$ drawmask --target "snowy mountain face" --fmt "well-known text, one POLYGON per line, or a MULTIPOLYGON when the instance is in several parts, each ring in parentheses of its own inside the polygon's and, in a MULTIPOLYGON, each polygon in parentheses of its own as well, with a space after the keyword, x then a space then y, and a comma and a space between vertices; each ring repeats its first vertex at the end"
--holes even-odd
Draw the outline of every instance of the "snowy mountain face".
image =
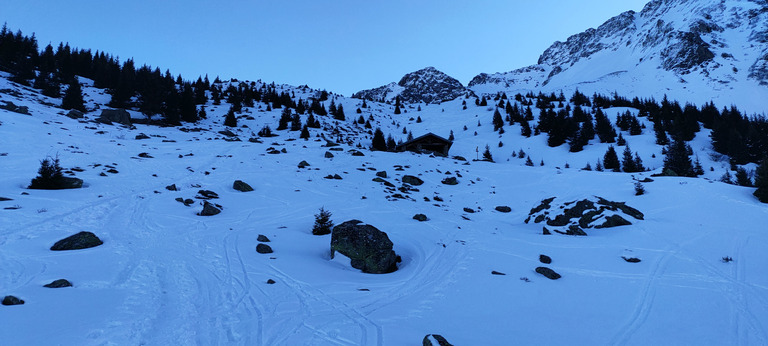
POLYGON ((468 85, 475 92, 488 93, 503 90, 570 90, 578 88, 583 91, 609 93, 614 92, 659 98, 667 93, 676 98, 701 103, 713 100, 721 105, 737 104, 751 111, 760 112, 768 110, 763 101, 768 94, 768 9, 766 0, 738 0, 716 1, 684 0, 653 0, 639 13, 629 11, 612 18, 599 27, 571 36, 564 42, 557 42, 544 51, 535 65, 505 73, 479 74, 468 85))
POLYGON ((427 68, 407 74, 397 83, 393 83, 373 89, 363 90, 352 95, 353 98, 357 98, 378 101, 386 101, 393 100, 398 96, 400 96, 401 101, 407 103, 420 103, 435 104, 454 99, 464 94, 467 90, 459 81, 432 67, 427 68))

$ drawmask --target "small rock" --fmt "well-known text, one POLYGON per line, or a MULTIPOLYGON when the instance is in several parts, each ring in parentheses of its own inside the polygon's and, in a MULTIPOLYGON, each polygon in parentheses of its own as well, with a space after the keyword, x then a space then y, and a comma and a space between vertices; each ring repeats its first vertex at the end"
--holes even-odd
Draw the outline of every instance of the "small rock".
POLYGON ((307 167, 311 165, 306 161, 302 161, 298 164, 298 168, 302 169, 307 167))
POLYGON ((149 154, 150 153, 143 152, 138 154, 138 157, 145 158, 152 158, 154 157, 149 154))
POLYGON ((2 305, 10 306, 13 305, 21 305, 25 303, 24 300, 22 300, 14 296, 8 295, 7 297, 6 295, 2 301, 2 305))
POLYGON ((239 191, 243 192, 247 192, 254 191, 254 189, 248 184, 240 180, 235 180, 233 184, 233 189, 239 191))
POLYGON ((261 243, 257 245, 256 250, 258 253, 263 254, 273 253, 273 251, 271 247, 269 245, 263 244, 261 244, 261 243))
POLYGON ((415 176, 409 175, 405 175, 401 178, 402 182, 413 186, 419 186, 423 184, 425 182, 419 178, 415 176))
POLYGON ((338 174, 334 174, 333 177, 333 179, 338 180, 342 180, 343 178, 338 174))
POLYGON ((72 285, 68 280, 64 279, 58 279, 48 284, 44 285, 44 287, 51 288, 57 288, 72 287, 72 285))
POLYGON ((211 216, 219 214, 222 211, 214 205, 206 201, 204 203, 203 210, 198 214, 201 216, 211 216))
POLYGON ((350 151, 352 156, 366 156, 363 153, 357 150, 352 150, 350 151))
POLYGON ((218 194, 213 191, 209 190, 199 190, 198 193, 199 194, 198 198, 203 199, 217 199, 219 198, 218 194))
POLYGON ((98 246, 104 244, 93 232, 82 231, 78 233, 58 241, 49 249, 55 251, 60 251, 73 250, 84 249, 98 246))
POLYGON ((549 256, 541 254, 540 253, 539 260, 540 262, 546 264, 551 264, 552 260, 549 256))
POLYGON ((380 171, 376 173, 376 176, 382 178, 387 178, 388 176, 387 177, 387 172, 385 171, 380 171))
POLYGON ((257 238, 257 241, 262 242, 270 242, 270 239, 264 235, 260 234, 259 234, 257 238))
POLYGON ((494 270, 494 271, 491 272, 492 275, 506 275, 505 273, 499 272, 494 270))
POLYGON ((538 273, 552 280, 556 280, 562 277, 561 276, 561 275, 557 273, 553 270, 547 267, 538 267, 534 270, 538 273))
POLYGON ((470 208, 464 207, 463 210, 464 212, 469 213, 475 213, 475 210, 474 210, 470 208))
POLYGON ((141 133, 135 136, 136 141, 137 140, 149 139, 150 137, 147 135, 143 133, 141 133))
POLYGON ((511 212, 511 208, 507 206, 497 206, 496 205, 495 210, 503 213, 507 213, 511 212))
POLYGON ((272 279, 268 279, 266 283, 269 284, 275 284, 276 282, 272 279))
POLYGON ((423 222, 428 220, 427 216, 424 214, 415 214, 413 217, 413 219, 418 221, 423 222))
POLYGON ((324 155, 325 158, 333 158, 334 156, 331 152, 327 151, 326 151, 324 155))
POLYGON ((459 182, 458 181, 456 177, 447 177, 441 181, 442 184, 449 185, 458 185, 459 182))
POLYGON ((633 257, 628 258, 624 256, 622 256, 622 260, 623 258, 626 262, 633 263, 637 263, 641 262, 641 259, 633 257))
POLYGON ((68 117, 72 119, 79 119, 84 118, 84 114, 83 112, 78 110, 72 109, 65 115, 68 117))

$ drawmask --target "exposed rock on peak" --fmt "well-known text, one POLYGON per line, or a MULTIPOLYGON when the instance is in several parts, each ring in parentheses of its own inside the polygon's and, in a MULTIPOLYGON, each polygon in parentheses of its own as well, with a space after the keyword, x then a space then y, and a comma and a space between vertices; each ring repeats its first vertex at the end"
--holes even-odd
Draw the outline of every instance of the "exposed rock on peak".
POLYGON ((399 96, 402 102, 409 103, 440 103, 444 101, 452 100, 464 94, 467 90, 459 81, 438 70, 433 67, 429 67, 407 74, 397 83, 393 83, 373 89, 363 90, 352 95, 352 97, 377 101, 387 101, 392 100, 399 96))

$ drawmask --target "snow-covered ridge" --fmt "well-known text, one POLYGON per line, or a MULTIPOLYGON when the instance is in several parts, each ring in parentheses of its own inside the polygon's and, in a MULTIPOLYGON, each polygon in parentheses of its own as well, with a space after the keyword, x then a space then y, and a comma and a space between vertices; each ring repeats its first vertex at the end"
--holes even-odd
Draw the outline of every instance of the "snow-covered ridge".
POLYGON ((469 88, 478 93, 492 93, 500 90, 572 90, 578 88, 582 91, 608 93, 615 91, 659 98, 666 93, 677 99, 701 104, 713 100, 721 106, 738 104, 752 112, 765 112, 768 108, 764 102, 754 100, 768 98, 768 9, 764 0, 733 0, 718 2, 695 0, 656 0, 648 3, 640 13, 628 11, 610 19, 596 29, 590 29, 572 36, 564 42, 556 42, 542 53, 536 65, 504 73, 480 74, 469 83, 469 88))
POLYGON ((429 67, 407 74, 397 83, 391 83, 387 85, 372 89, 364 90, 353 94, 352 97, 377 101, 389 101, 394 99, 399 96, 402 102, 411 103, 438 103, 455 99, 466 92, 466 88, 457 80, 440 71, 433 67, 429 67))

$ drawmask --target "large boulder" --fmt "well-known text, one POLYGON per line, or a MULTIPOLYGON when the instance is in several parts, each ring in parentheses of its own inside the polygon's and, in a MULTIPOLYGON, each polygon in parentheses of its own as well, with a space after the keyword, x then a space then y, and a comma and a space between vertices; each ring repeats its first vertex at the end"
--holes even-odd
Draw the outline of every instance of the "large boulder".
POLYGON ((643 220, 644 216, 642 212, 621 202, 610 201, 597 196, 591 198, 564 202, 556 201, 555 197, 544 200, 530 211, 529 215, 525 222, 544 223, 555 232, 563 234, 584 236, 588 234, 583 230, 592 228, 597 229, 629 225, 633 224, 627 218, 643 220))
POLYGON ((48 284, 44 285, 44 287, 51 288, 57 288, 72 287, 72 285, 68 280, 64 279, 58 279, 48 284))
POLYGON ((233 184, 233 189, 242 192, 249 192, 254 190, 250 185, 240 180, 235 180, 233 184))
POLYGON ((58 241, 49 249, 55 251, 73 250, 84 249, 98 246, 104 244, 93 232, 82 231, 78 233, 58 241))
POLYGON ((562 277, 561 276, 561 275, 557 273, 553 270, 547 267, 538 267, 534 270, 538 273, 552 280, 556 280, 562 277))
POLYGON ((198 214, 201 216, 211 216, 219 214, 222 210, 215 205, 206 201, 205 200, 204 205, 202 211, 198 214))
POLYGON ((131 120, 130 113, 123 109, 104 109, 97 120, 100 122, 108 124, 119 123, 123 125, 130 126, 131 124, 131 120))
POLYGON ((393 272, 397 270, 397 263, 400 262, 400 258, 393 250, 393 244, 388 237, 386 233, 379 230, 371 225, 365 224, 361 221, 357 220, 350 220, 336 226, 332 229, 331 246, 331 258, 333 258, 336 251, 350 258, 352 267, 359 269, 366 273, 378 274, 389 273, 393 272))
POLYGON ((66 113, 66 116, 72 119, 79 119, 84 118, 84 114, 83 112, 78 110, 73 109, 66 113))
POLYGON ((21 305, 25 303, 24 300, 23 300, 11 295, 5 296, 2 301, 2 305, 10 306, 11 305, 21 305))

